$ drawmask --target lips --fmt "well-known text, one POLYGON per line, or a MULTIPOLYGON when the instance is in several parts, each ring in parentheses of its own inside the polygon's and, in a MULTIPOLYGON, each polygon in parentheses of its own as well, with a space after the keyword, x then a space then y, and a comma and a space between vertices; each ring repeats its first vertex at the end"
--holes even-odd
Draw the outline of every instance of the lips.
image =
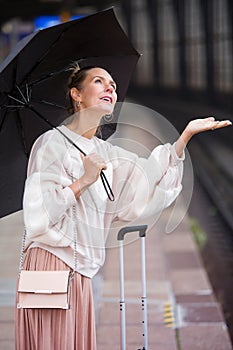
POLYGON ((100 98, 101 100, 107 102, 107 103, 111 103, 112 105, 113 100, 111 96, 104 96, 100 98))

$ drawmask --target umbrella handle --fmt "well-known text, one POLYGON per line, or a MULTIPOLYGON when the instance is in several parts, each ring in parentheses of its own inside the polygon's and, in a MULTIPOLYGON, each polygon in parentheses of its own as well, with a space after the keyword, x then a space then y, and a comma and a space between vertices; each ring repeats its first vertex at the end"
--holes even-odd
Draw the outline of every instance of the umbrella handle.
MULTIPOLYGON (((110 201, 114 201, 115 199, 115 197, 110 185, 107 179, 105 174, 104 174, 103 170, 101 170, 100 177, 105 190, 110 201)), ((76 143, 75 143, 64 133, 59 129, 57 127, 53 127, 62 134, 69 142, 85 156, 86 156, 86 154, 82 149, 78 147, 76 143)))
POLYGON ((114 201, 115 199, 115 197, 110 185, 103 171, 104 170, 101 170, 100 177, 105 190, 110 201, 114 201))

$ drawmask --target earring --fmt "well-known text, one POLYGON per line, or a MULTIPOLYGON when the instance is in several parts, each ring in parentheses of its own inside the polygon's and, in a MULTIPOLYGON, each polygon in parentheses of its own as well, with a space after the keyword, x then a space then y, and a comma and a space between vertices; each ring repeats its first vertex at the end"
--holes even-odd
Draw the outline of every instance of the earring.
POLYGON ((103 118, 104 120, 104 121, 108 123, 112 121, 114 119, 114 115, 112 114, 106 114, 106 116, 105 114, 103 118))
POLYGON ((80 107, 80 101, 76 101, 75 104, 77 109, 78 108, 80 107))

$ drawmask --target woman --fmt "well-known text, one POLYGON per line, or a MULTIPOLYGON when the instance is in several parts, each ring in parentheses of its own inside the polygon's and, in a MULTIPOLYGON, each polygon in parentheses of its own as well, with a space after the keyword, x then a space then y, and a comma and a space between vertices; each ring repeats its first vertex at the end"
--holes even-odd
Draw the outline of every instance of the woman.
POLYGON ((117 99, 117 87, 111 75, 104 69, 97 67, 79 69, 78 66, 72 73, 69 83, 69 95, 71 102, 73 117, 69 124, 61 126, 60 130, 86 152, 87 156, 83 156, 56 130, 51 130, 42 135, 34 144, 28 166, 28 177, 25 185, 24 202, 24 216, 27 235, 27 251, 24 261, 24 269, 39 270, 53 270, 72 269, 74 265, 73 236, 76 227, 78 232, 77 253, 77 268, 71 284, 71 308, 67 310, 41 309, 24 309, 16 310, 16 349, 25 350, 29 349, 46 350, 96 350, 96 341, 93 302, 92 298, 91 279, 104 263, 104 246, 108 231, 113 221, 119 220, 130 221, 140 216, 145 216, 162 210, 173 202, 180 192, 183 168, 184 149, 191 137, 200 132, 230 125, 230 121, 215 121, 213 117, 191 121, 174 145, 167 144, 155 148, 148 160, 98 139, 95 135, 103 115, 111 114, 117 99), (115 202, 110 202, 100 180, 100 170, 104 171, 115 195, 115 202))

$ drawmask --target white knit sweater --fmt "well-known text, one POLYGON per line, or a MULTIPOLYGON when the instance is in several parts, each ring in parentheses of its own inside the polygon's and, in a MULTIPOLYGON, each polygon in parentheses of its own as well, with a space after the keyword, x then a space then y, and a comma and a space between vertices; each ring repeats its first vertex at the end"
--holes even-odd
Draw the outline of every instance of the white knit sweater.
POLYGON ((24 209, 24 219, 27 232, 27 247, 41 247, 53 253, 70 266, 74 266, 73 249, 73 243, 74 225, 76 225, 78 234, 77 255, 78 264, 77 271, 85 276, 93 277, 104 263, 105 255, 105 243, 111 224, 118 220, 129 222, 139 217, 147 217, 159 212, 171 204, 181 191, 181 183, 183 172, 183 158, 178 158, 173 145, 167 144, 156 147, 148 159, 142 158, 117 146, 112 145, 95 137, 90 140, 74 133, 65 126, 60 126, 61 130, 88 154, 92 152, 99 153, 105 160, 107 164, 106 176, 116 197, 114 202, 109 201, 100 179, 89 187, 77 201, 69 186, 72 182, 72 173, 75 178, 80 178, 84 171, 79 151, 68 143, 62 135, 56 130, 51 130, 42 135, 34 144, 30 157, 28 167, 28 176, 26 180, 23 205, 24 209), (75 204, 76 212, 75 223, 72 219, 72 208, 75 204))

